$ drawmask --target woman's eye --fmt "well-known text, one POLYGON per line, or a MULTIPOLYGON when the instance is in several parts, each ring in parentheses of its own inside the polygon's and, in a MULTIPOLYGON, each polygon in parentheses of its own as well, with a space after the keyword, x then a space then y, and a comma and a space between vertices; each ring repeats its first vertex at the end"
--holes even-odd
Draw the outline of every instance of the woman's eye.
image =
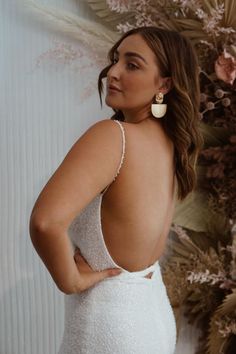
POLYGON ((128 63, 127 65, 129 69, 134 70, 139 68, 134 64, 132 63, 128 63))
MULTIPOLYGON (((128 65, 127 66, 129 70, 133 70, 138 69, 138 68, 139 67, 134 64, 130 62, 126 64, 128 65)), ((113 58, 111 61, 112 66, 113 65, 117 63, 118 61, 118 59, 117 58, 113 58)))

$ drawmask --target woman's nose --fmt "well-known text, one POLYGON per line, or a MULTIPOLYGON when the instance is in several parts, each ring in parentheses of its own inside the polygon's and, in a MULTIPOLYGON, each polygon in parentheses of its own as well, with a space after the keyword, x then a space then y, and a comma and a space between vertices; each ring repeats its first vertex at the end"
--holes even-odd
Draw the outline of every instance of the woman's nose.
POLYGON ((110 68, 107 73, 107 76, 108 78, 119 79, 120 75, 120 69, 118 63, 114 64, 113 64, 110 68))

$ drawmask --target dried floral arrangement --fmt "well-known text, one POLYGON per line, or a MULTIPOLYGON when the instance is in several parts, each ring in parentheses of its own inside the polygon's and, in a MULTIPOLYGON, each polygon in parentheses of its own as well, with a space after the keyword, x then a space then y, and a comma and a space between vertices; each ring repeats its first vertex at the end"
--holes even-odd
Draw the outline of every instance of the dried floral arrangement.
POLYGON ((198 54, 200 67, 201 101, 199 116, 205 143, 199 157, 197 169, 198 177, 198 188, 182 202, 177 204, 171 230, 173 237, 167 249, 167 255, 162 264, 163 276, 174 309, 185 308, 189 321, 200 327, 203 334, 199 341, 198 354, 232 354, 236 352, 236 180, 236 36, 236 0, 85 0, 98 17, 99 23, 90 22, 76 15, 43 6, 27 0, 43 16, 60 31, 68 34, 91 48, 96 48, 96 54, 102 66, 108 49, 121 34, 129 29, 145 25, 152 25, 177 31, 190 38, 198 54))
POLYGON ((236 339, 236 155, 236 20, 236 1, 198 0, 178 0, 154 1, 150 0, 134 1, 124 1, 106 0, 108 9, 104 7, 104 1, 88 0, 92 7, 119 32, 123 33, 130 29, 144 25, 151 25, 178 31, 191 39, 198 54, 200 69, 201 97, 201 105, 199 115, 205 140, 204 148, 201 152, 198 163, 198 186, 196 194, 205 195, 205 204, 200 196, 193 198, 182 205, 181 210, 172 227, 172 231, 175 235, 169 245, 171 254, 162 265, 163 274, 173 306, 179 308, 184 305, 190 322, 196 323, 202 330, 203 335, 200 339, 198 353, 236 353, 236 339), (204 203, 204 217, 195 219, 200 210, 196 207, 191 209, 190 223, 188 209, 193 202, 199 207, 204 203), (118 16, 110 21, 109 10, 118 16))
MULTIPOLYGON (((176 30, 191 38, 199 57, 201 92, 201 104, 199 117, 202 122, 202 127, 205 138, 205 145, 199 157, 198 170, 199 177, 198 190, 205 194, 207 201, 207 212, 208 220, 205 224, 204 230, 196 230, 196 227, 186 228, 173 224, 172 230, 175 235, 169 246, 172 250, 171 255, 163 265, 163 274, 173 307, 185 306, 189 320, 197 324, 202 330, 203 335, 200 339, 198 353, 235 353, 236 337, 236 231, 235 227, 236 213, 236 81, 236 15, 236 1, 193 1, 189 0, 157 1, 107 1, 107 2, 110 10, 120 14, 133 15, 116 25, 117 32, 125 32, 132 28, 143 25, 154 25, 164 28, 176 30)), ((187 217, 186 209, 181 217, 187 217)), ((178 224, 185 226, 185 221, 178 224)))
MULTIPOLYGON (((125 32, 130 29, 143 25, 152 25, 168 29, 177 30, 191 39, 197 51, 200 65, 201 99, 200 118, 203 122, 202 126, 203 130, 207 130, 207 135, 211 134, 215 141, 206 141, 206 145, 201 154, 199 174, 204 175, 204 183, 199 183, 199 187, 212 193, 215 197, 217 202, 223 205, 228 216, 236 220, 236 182, 235 177, 236 155, 236 38, 236 1, 228 0, 224 1, 216 0, 163 0, 159 1, 145 0, 139 1, 133 0, 129 1, 123 0, 106 0, 109 10, 125 19, 118 18, 119 23, 114 25, 118 32, 125 32)), ((92 7, 97 9, 97 14, 108 20, 110 16, 98 9, 98 4, 102 5, 105 1, 93 0, 88 0, 92 7)))
POLYGON ((228 218, 216 212, 212 212, 208 231, 200 234, 174 224, 171 228, 174 236, 169 244, 170 257, 164 260, 162 266, 164 279, 172 305, 175 311, 177 322, 178 324, 178 312, 182 306, 190 323, 193 323, 201 329, 202 335, 199 339, 199 345, 196 353, 200 354, 207 353, 213 354, 220 353, 231 354, 235 353, 236 335, 236 230, 232 228, 232 223, 230 223, 228 218))

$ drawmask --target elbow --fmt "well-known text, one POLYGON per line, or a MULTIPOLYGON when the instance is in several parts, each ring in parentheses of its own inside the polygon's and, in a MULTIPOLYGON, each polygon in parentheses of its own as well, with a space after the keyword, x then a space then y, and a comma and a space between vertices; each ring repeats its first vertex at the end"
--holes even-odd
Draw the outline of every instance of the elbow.
POLYGON ((52 234, 58 234, 63 233, 67 231, 67 227, 66 229, 63 224, 58 221, 53 220, 53 217, 51 217, 45 216, 45 213, 36 212, 32 211, 29 221, 29 232, 31 239, 35 238, 38 235, 47 234, 45 235, 52 234))
POLYGON ((75 293, 72 291, 73 290, 62 288, 64 287, 58 287, 58 288, 62 293, 66 295, 71 295, 75 293))
POLYGON ((39 235, 42 235, 44 232, 45 234, 46 228, 45 223, 41 220, 40 219, 38 216, 33 213, 32 213, 29 220, 29 231, 30 237, 33 243, 33 245, 36 241, 39 235))
POLYGON ((57 284, 58 289, 63 293, 67 295, 77 294, 80 293, 80 289, 79 291, 78 287, 68 287, 64 284, 61 285, 57 284))

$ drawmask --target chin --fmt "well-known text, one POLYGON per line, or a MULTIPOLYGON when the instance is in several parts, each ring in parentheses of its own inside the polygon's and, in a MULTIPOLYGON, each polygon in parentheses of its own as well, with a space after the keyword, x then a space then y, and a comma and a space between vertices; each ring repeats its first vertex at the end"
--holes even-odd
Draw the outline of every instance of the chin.
POLYGON ((118 105, 113 103, 112 100, 108 99, 110 98, 105 98, 105 101, 106 105, 114 109, 120 110, 122 108, 118 105))

